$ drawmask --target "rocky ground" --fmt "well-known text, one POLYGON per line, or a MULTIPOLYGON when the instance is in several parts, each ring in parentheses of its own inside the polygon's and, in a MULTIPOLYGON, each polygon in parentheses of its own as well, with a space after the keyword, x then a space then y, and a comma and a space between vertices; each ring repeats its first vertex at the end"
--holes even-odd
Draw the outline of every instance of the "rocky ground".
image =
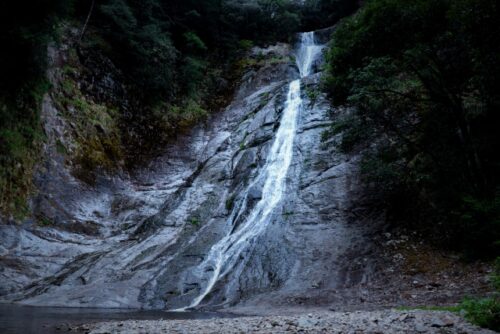
POLYGON ((466 322, 458 315, 448 312, 414 311, 405 312, 403 311, 387 310, 385 311, 363 312, 321 312, 297 316, 241 317, 243 318, 201 320, 174 320, 110 322, 84 326, 80 330, 93 334, 130 333, 255 333, 494 333, 494 332, 476 327, 466 322))
MULTIPOLYGON (((392 230, 382 226, 383 231, 373 232, 370 238, 377 249, 377 257, 378 269, 372 279, 353 285, 330 289, 321 289, 313 286, 306 292, 291 293, 285 296, 272 292, 255 296, 224 311, 244 315, 297 315, 310 312, 314 313, 326 309, 337 311, 374 311, 383 309, 416 307, 453 306, 457 305, 466 297, 485 297, 491 295, 493 288, 491 282, 492 269, 491 264, 478 261, 471 263, 465 262, 460 255, 433 247, 423 241, 416 233, 400 230, 392 230)), ((352 259, 352 261, 358 261, 363 259, 352 259)))

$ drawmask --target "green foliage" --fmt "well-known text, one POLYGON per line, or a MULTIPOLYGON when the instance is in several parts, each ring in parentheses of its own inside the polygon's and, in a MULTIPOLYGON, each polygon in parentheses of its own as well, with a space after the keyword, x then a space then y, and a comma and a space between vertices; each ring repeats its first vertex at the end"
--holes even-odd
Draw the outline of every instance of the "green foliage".
POLYGON ((207 47, 203 41, 193 32, 187 32, 183 34, 186 41, 186 47, 190 49, 195 52, 198 52, 207 51, 207 47))
POLYGON ((496 293, 492 297, 481 299, 474 299, 470 298, 466 299, 460 304, 460 308, 464 310, 466 318, 473 323, 483 327, 498 331, 500 330, 500 257, 497 257, 495 264, 495 269, 491 278, 493 284, 496 289, 496 293))
MULTIPOLYGON (((255 44, 271 43, 279 40, 286 41, 291 40, 295 32, 301 30, 303 7, 290 0, 235 0, 185 1, 177 0, 166 2, 155 0, 138 1, 124 0, 105 0, 99 6, 96 17, 92 23, 99 32, 103 34, 111 46, 109 53, 113 60, 123 68, 133 86, 153 100, 179 98, 179 92, 190 96, 196 93, 200 97, 199 91, 208 85, 207 68, 221 62, 225 64, 239 56, 240 52, 247 50, 255 44)), ((327 8, 333 10, 339 7, 339 16, 348 12, 340 8, 348 1, 330 1, 322 0, 306 5, 307 8, 314 8, 311 13, 319 13, 327 8)))
POLYGON ((301 10, 302 31, 310 31, 331 26, 337 22, 338 20, 351 14, 358 8, 358 2, 351 0, 305 0, 304 5, 301 10))
POLYGON ((306 91, 306 95, 307 95, 309 100, 310 100, 311 105, 313 105, 317 102, 316 101, 319 96, 319 91, 311 88, 307 88, 306 91))
POLYGON ((287 221, 289 218, 295 214, 293 211, 287 211, 282 213, 283 218, 287 221))
POLYGON ((496 331, 500 331, 500 257, 496 259, 494 272, 491 278, 496 291, 491 297, 482 299, 472 298, 465 298, 459 305, 453 306, 430 306, 408 307, 401 307, 397 309, 399 310, 405 311, 412 310, 448 311, 450 312, 463 313, 470 322, 482 327, 491 329, 496 331))
POLYGON ((224 20, 229 27, 242 39, 265 42, 270 42, 278 40, 286 40, 293 36, 289 33, 299 31, 300 27, 300 15, 297 8, 292 1, 286 0, 228 0, 223 2, 223 9, 224 20))
POLYGON ((42 129, 39 123, 38 107, 41 103, 42 96, 48 87, 45 81, 37 81, 17 92, 15 101, 9 96, 0 99, 0 118, 2 122, 0 126, 0 190, 0 212, 6 213, 17 218, 22 218, 27 214, 28 210, 26 199, 32 188, 32 175, 37 156, 37 151, 43 137, 42 129))
POLYGON ((466 319, 472 323, 481 327, 488 328, 496 331, 500 330, 500 301, 498 297, 490 297, 492 298, 476 299, 468 298, 463 300, 458 306, 429 306, 407 307, 399 307, 398 310, 405 311, 419 310, 432 311, 445 311, 457 313, 464 313, 466 319))
POLYGON ((201 120, 206 118, 208 114, 206 110, 201 107, 195 100, 190 99, 184 106, 181 112, 181 120, 178 125, 182 127, 187 127, 192 125, 196 123, 201 120))
POLYGON ((461 304, 461 308, 466 312, 466 319, 475 324, 479 326, 491 329, 496 331, 500 331, 500 299, 493 297, 478 300, 476 299, 468 299, 464 300, 461 304))
POLYGON ((38 225, 43 226, 41 227, 45 227, 53 225, 53 222, 49 219, 47 217, 43 216, 38 219, 38 225))
POLYGON ((362 168, 368 181, 375 182, 379 199, 389 210, 389 217, 427 231, 431 237, 450 246, 463 249, 473 256, 497 256, 500 251, 500 234, 498 194, 500 183, 500 138, 497 130, 500 122, 497 110, 500 105, 500 94, 496 89, 500 74, 500 30, 492 17, 499 17, 497 1, 447 0, 371 0, 356 15, 342 21, 335 32, 327 57, 327 73, 325 86, 334 104, 355 106, 352 125, 340 127, 343 132, 342 149, 348 151, 361 145, 367 148, 362 168))
POLYGON ((155 0, 150 0, 139 3, 130 2, 125 0, 109 0, 100 6, 99 19, 97 25, 104 35, 110 42, 112 46, 110 57, 121 67, 127 70, 128 76, 147 98, 156 98, 160 96, 172 96, 174 75, 173 69, 177 56, 177 51, 173 45, 168 31, 163 23, 155 16, 155 12, 160 9, 159 5, 155 0))
POLYGON ((102 13, 106 15, 116 27, 118 29, 122 32, 127 32, 133 30, 137 25, 137 20, 132 10, 128 4, 126 0, 111 0, 105 4, 101 5, 100 9, 102 13))
MULTIPOLYGON (((72 124, 70 137, 65 139, 71 141, 73 148, 69 150, 60 139, 56 139, 55 146, 57 152, 65 156, 74 166, 73 173, 82 180, 92 184, 95 180, 96 172, 115 172, 124 162, 124 152, 122 142, 122 133, 118 125, 120 114, 114 107, 95 102, 92 98, 83 93, 75 77, 81 69, 76 66, 66 65, 56 83, 56 88, 51 93, 52 100, 63 117, 72 124)), ((77 59, 70 59, 70 63, 77 64, 77 59)))
POLYGON ((226 201, 225 203, 225 207, 227 211, 231 211, 233 209, 234 205, 234 196, 230 196, 226 201))
POLYGON ((197 58, 193 57, 186 57, 183 65, 181 69, 181 74, 185 81, 185 88, 186 92, 190 95, 194 95, 198 92, 199 83, 204 79, 207 66, 207 63, 197 58))
POLYGON ((57 152, 63 155, 67 154, 67 150, 63 143, 58 139, 56 142, 56 148, 57 152))
MULTIPOLYGON (((463 197, 460 209, 453 213, 459 216, 456 219, 456 233, 461 233, 462 239, 471 253, 474 248, 473 246, 479 239, 483 244, 475 246, 479 251, 486 252, 499 246, 500 236, 500 191, 497 191, 496 195, 488 198, 483 198, 475 196, 469 195, 463 197)), ((470 255, 477 255, 473 253, 470 255)))
POLYGON ((253 41, 244 39, 239 41, 239 46, 241 49, 246 51, 251 49, 254 45, 253 41))
POLYGON ((56 37, 59 22, 73 11, 73 1, 58 0, 54 1, 40 1, 22 0, 20 1, 6 1, 0 5, 0 40, 3 50, 0 54, 0 206, 1 212, 17 219, 22 218, 28 214, 28 208, 26 200, 32 188, 32 178, 33 170, 38 154, 38 149, 43 136, 39 120, 39 110, 43 95, 49 87, 44 75, 47 59, 47 42, 56 37))
POLYGON ((330 138, 334 136, 341 135, 341 139, 339 145, 338 145, 341 152, 347 153, 351 151, 358 144, 363 141, 367 139, 366 123, 361 118, 351 115, 347 115, 334 121, 329 129, 323 132, 321 136, 321 141, 326 142, 330 138))
POLYGON ((189 219, 188 222, 192 225, 196 227, 200 226, 201 222, 200 221, 197 217, 193 217, 189 219))

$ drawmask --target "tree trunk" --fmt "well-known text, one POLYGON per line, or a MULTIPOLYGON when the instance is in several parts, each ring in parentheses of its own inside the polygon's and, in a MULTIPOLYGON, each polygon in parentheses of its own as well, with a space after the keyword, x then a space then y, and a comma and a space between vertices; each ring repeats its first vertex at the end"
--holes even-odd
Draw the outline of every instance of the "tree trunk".
POLYGON ((87 16, 83 27, 82 28, 81 33, 79 39, 80 42, 82 40, 88 25, 90 19, 93 12, 93 11, 95 4, 95 0, 92 0, 90 8, 87 16))

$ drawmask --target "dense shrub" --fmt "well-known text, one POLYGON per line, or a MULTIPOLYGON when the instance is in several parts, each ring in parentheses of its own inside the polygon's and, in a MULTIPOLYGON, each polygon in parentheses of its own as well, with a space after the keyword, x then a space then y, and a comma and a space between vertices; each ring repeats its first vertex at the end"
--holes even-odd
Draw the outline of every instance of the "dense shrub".
POLYGON ((469 255, 494 257, 499 254, 500 226, 500 138, 497 130, 500 125, 500 94, 497 89, 500 75, 500 30, 495 18, 499 17, 499 4, 493 0, 478 1, 472 0, 371 0, 354 16, 343 21, 335 32, 327 57, 328 75, 325 81, 325 87, 335 105, 347 104, 354 107, 356 120, 344 132, 344 148, 368 147, 364 162, 365 177, 375 185, 379 199, 387 207, 394 222, 402 222, 425 231, 437 241, 466 251, 469 255), (360 136, 359 123, 364 128, 360 136))
POLYGON ((490 297, 492 298, 478 299, 468 299, 462 302, 461 307, 466 313, 466 319, 479 326, 491 329, 496 331, 500 330, 500 298, 490 297))
POLYGON ((465 300, 460 304, 460 308, 464 310, 466 318, 470 321, 482 327, 488 328, 496 331, 500 331, 500 258, 496 258, 496 262, 495 271, 492 277, 493 284, 496 289, 496 293, 491 297, 483 299, 474 299, 470 298, 465 300))
POLYGON ((61 17, 68 15, 72 12, 73 2, 64 0, 50 1, 39 1, 22 0, 18 1, 4 1, 0 6, 0 43, 2 47, 0 54, 0 211, 20 215, 27 211, 25 199, 31 189, 31 182, 32 170, 36 160, 36 152, 42 137, 41 128, 39 122, 39 107, 43 95, 49 86, 44 77, 47 57, 46 43, 57 36, 57 25, 61 17))

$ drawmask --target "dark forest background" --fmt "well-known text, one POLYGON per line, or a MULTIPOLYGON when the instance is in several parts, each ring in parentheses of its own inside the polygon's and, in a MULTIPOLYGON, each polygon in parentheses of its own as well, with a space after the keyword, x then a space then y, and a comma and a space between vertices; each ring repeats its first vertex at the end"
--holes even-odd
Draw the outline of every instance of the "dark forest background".
POLYGON ((329 135, 343 131, 341 147, 344 151, 354 150, 358 147, 368 147, 362 167, 375 199, 384 207, 388 208, 391 221, 423 230, 427 236, 456 249, 464 250, 472 257, 482 256, 494 257, 500 254, 500 110, 500 52, 499 3, 494 0, 371 0, 355 15, 343 21, 334 34, 332 45, 328 54, 328 73, 325 84, 334 104, 354 106, 352 113, 345 119, 336 121, 329 135))

